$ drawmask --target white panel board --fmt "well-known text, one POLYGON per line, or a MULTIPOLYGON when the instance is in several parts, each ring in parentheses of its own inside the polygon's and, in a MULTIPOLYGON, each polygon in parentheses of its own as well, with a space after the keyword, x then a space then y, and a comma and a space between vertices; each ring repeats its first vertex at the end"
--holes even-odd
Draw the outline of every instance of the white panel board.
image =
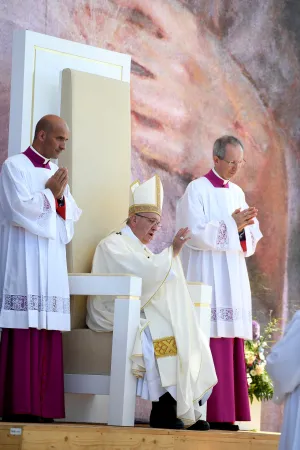
POLYGON ((13 155, 25 150, 32 141, 33 133, 37 121, 45 114, 59 114, 60 104, 60 83, 62 70, 68 68, 120 80, 129 83, 131 58, 127 55, 65 40, 25 30, 18 30, 14 32, 13 48, 11 94, 10 120, 8 156, 13 155))
POLYGON ((119 80, 122 80, 122 67, 117 65, 103 63, 103 62, 86 58, 79 58, 78 56, 70 55, 60 52, 56 52, 41 48, 36 48, 35 59, 35 71, 33 97, 33 118, 31 132, 31 139, 33 135, 35 125, 40 118, 50 112, 59 115, 60 113, 61 87, 61 76, 62 72, 65 68, 74 69, 85 72, 119 80))

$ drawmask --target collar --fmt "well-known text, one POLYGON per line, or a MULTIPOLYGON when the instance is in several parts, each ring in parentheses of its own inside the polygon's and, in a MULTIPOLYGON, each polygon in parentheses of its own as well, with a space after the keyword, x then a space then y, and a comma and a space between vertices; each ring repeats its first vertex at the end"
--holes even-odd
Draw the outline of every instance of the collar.
POLYGON ((31 146, 30 147, 30 148, 39 158, 43 160, 43 165, 45 165, 49 163, 50 161, 50 159, 47 159, 38 152, 31 146))
POLYGON ((43 168, 50 169, 50 160, 45 158, 40 154, 31 146, 30 145, 24 153, 23 153, 32 163, 35 167, 39 168, 43 168))
POLYGON ((129 226, 127 224, 121 231, 122 234, 127 236, 139 242, 140 244, 144 249, 144 250, 148 250, 145 244, 143 244, 133 232, 129 226))
POLYGON ((229 188, 229 180, 226 180, 221 177, 220 176, 215 170, 216 169, 213 169, 204 176, 211 182, 211 183, 214 187, 219 188, 229 188))
POLYGON ((214 167, 212 170, 214 174, 224 182, 223 184, 225 185, 226 184, 230 181, 228 180, 226 180, 219 175, 215 169, 214 167))

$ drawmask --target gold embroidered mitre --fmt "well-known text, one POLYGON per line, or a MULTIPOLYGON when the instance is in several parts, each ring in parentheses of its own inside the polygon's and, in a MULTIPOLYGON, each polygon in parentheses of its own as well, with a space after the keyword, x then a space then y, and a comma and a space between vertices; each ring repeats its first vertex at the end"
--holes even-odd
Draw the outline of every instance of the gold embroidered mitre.
POLYGON ((156 175, 151 178, 145 182, 141 184, 139 181, 135 181, 130 187, 129 215, 131 216, 137 213, 145 213, 152 212, 157 214, 161 216, 162 211, 163 197, 163 189, 162 184, 158 175, 156 175))

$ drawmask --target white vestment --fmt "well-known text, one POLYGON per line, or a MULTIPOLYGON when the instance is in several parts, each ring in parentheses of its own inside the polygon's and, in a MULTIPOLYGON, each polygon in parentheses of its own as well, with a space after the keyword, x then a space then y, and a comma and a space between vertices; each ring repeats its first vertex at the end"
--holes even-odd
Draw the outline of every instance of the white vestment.
MULTIPOLYGON (((185 423, 190 425, 200 418, 199 402, 204 396, 217 382, 213 361, 207 340, 199 328, 193 304, 188 292, 179 258, 173 258, 172 249, 165 249, 162 253, 155 255, 133 235, 127 226, 120 234, 114 233, 101 241, 96 250, 93 263, 93 273, 130 273, 142 278, 142 293, 141 300, 142 314, 146 319, 141 319, 141 329, 137 331, 137 339, 132 357, 133 361, 133 373, 139 377, 152 365, 151 373, 148 369, 148 389, 151 397, 151 383, 155 381, 157 367, 163 394, 167 389, 175 398, 174 388, 176 385, 177 414, 185 423), (153 341, 157 366, 153 366, 153 358, 146 361, 143 357, 146 348, 149 344, 149 335, 153 341), (144 333, 143 329, 148 324, 151 333, 144 333)), ((113 331, 114 300, 110 297, 103 297, 95 296, 88 299, 87 310, 87 325, 95 331, 113 331)), ((140 396, 145 386, 139 385, 140 396)), ((160 396, 159 390, 155 388, 156 395, 160 396)), ((151 354, 150 348, 145 358, 151 354)))
POLYGON ((238 208, 248 208, 242 189, 233 183, 229 182, 229 188, 216 188, 206 177, 202 177, 189 184, 184 195, 177 204, 177 228, 188 227, 191 231, 191 238, 181 252, 181 258, 187 281, 202 282, 213 287, 211 318, 211 337, 239 338, 252 339, 252 307, 250 285, 244 256, 251 256, 255 251, 257 243, 262 238, 257 219, 254 224, 245 228, 247 251, 243 253, 236 224, 231 214, 238 208))
POLYGON ((279 450, 300 450, 300 354, 299 350, 300 336, 300 311, 297 311, 292 320, 287 327, 284 335, 282 339, 274 345, 270 353, 267 358, 267 365, 266 369, 271 377, 274 384, 274 394, 273 401, 278 404, 285 403, 283 422, 279 450))
POLYGON ((70 330, 70 307, 68 277, 66 259, 66 244, 72 239, 74 231, 74 222, 79 219, 81 212, 78 208, 67 186, 64 193, 66 209, 66 217, 64 221, 57 213, 55 198, 50 190, 45 188, 46 181, 57 171, 58 167, 50 162, 50 169, 35 167, 25 154, 19 154, 9 158, 4 162, 0 178, 0 328, 31 328, 66 331, 70 330))

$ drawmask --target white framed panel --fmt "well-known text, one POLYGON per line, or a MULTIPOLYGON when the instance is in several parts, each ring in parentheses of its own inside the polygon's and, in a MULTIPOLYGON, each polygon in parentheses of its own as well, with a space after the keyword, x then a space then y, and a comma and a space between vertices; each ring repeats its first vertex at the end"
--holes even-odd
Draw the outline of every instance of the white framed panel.
POLYGON ((13 45, 11 90, 10 121, 8 156, 24 151, 32 141, 33 133, 36 123, 44 114, 60 114, 61 77, 62 71, 67 68, 94 74, 130 83, 130 73, 131 57, 127 55, 37 33, 25 30, 18 30, 14 32, 13 45))

